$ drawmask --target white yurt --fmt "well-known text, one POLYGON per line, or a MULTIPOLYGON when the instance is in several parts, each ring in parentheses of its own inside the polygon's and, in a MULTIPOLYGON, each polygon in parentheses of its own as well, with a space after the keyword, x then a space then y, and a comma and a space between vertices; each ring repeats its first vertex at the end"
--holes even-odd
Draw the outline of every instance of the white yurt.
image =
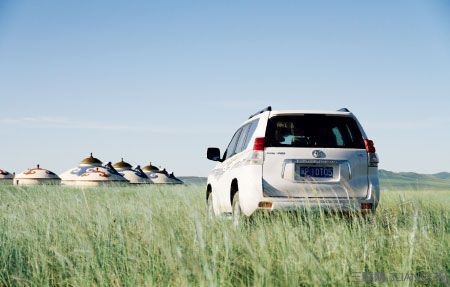
POLYGON ((173 184, 184 184, 184 182, 175 176, 173 172, 171 173, 170 173, 169 177, 173 182, 173 184))
POLYGON ((15 175, 14 180, 14 185, 59 185, 61 180, 60 177, 53 172, 43 168, 42 169, 39 164, 35 168, 31 168, 26 170, 21 173, 15 175))
POLYGON ((126 179, 116 171, 110 163, 103 165, 101 161, 93 156, 91 152, 90 156, 82 160, 80 164, 76 167, 69 170, 61 174, 62 184, 66 185, 85 186, 115 185, 116 184, 127 184, 128 180, 126 179))
POLYGON ((0 185, 12 185, 13 183, 14 174, 12 174, 5 170, 1 169, 0 170, 0 185))
POLYGON ((158 184, 172 184, 176 183, 170 176, 166 170, 166 169, 161 170, 161 169, 155 166, 154 167, 151 163, 148 165, 143 167, 142 169, 144 172, 150 179, 153 183, 158 184))
POLYGON ((123 160, 123 157, 120 162, 115 163, 113 166, 117 171, 120 174, 130 182, 130 184, 151 184, 152 182, 149 178, 141 169, 139 165, 135 168, 133 169, 131 165, 123 160))

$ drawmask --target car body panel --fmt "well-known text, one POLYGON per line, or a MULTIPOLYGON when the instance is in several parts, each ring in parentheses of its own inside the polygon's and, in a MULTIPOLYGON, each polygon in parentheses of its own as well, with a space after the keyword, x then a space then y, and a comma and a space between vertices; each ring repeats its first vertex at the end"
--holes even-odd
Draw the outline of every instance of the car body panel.
POLYGON ((291 111, 270 111, 261 113, 245 121, 238 130, 254 120, 258 120, 258 125, 249 142, 248 146, 240 152, 217 163, 208 177, 208 183, 211 187, 214 213, 218 215, 231 212, 231 187, 234 179, 237 183, 239 192, 241 209, 247 217, 259 209, 258 204, 263 201, 275 203, 270 210, 299 208, 307 206, 320 206, 329 208, 358 209, 361 203, 373 203, 373 210, 377 207, 380 195, 378 167, 368 167, 368 155, 365 149, 333 148, 294 148, 266 147, 263 153, 263 164, 253 164, 249 159, 253 153, 253 144, 256 138, 265 137, 269 118, 280 115, 316 114, 339 115, 354 118, 364 139, 368 138, 357 119, 349 112, 341 112, 293 110, 291 111), (297 165, 328 166, 333 167, 333 178, 318 178, 313 181, 300 179, 296 174, 297 165), (319 150, 326 155, 322 158, 315 158, 313 154, 314 150, 319 150))

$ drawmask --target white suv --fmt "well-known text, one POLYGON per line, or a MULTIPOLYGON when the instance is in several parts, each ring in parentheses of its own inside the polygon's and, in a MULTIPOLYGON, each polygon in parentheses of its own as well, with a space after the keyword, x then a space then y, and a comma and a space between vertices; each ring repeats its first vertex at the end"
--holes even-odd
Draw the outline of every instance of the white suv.
POLYGON ((380 194, 378 174, 378 159, 373 142, 369 140, 355 116, 345 108, 338 111, 304 111, 300 110, 284 111, 274 111, 269 107, 251 116, 235 133, 222 157, 218 148, 208 148, 207 159, 219 162, 208 176, 206 196, 209 216, 225 214, 232 214, 236 221, 243 214, 249 216, 258 210, 295 209, 310 207, 318 207, 346 211, 350 210, 375 211, 378 204, 380 194))

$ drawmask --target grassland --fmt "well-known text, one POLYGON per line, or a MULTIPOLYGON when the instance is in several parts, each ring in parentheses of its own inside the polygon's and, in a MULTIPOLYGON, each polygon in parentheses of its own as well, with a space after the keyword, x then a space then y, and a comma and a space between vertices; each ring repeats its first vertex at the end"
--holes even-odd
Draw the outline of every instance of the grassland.
MULTIPOLYGON (((412 190, 384 192, 377 214, 373 218, 367 219, 314 212, 276 215, 268 218, 259 215, 235 230, 228 220, 206 221, 203 187, 198 186, 168 187, 147 186, 143 187, 80 189, 57 187, 36 187, 32 188, 0 187, 0 285, 11 286, 23 285, 30 286, 62 285, 81 286, 133 286, 137 285, 156 286, 239 286, 243 285, 262 286, 296 286, 309 285, 348 286, 360 272, 450 272, 450 190, 412 190)), ((417 285, 416 281, 395 283, 417 285)), ((432 282, 426 285, 441 285, 444 283, 432 282)), ((384 286, 393 283, 377 283, 384 286)))

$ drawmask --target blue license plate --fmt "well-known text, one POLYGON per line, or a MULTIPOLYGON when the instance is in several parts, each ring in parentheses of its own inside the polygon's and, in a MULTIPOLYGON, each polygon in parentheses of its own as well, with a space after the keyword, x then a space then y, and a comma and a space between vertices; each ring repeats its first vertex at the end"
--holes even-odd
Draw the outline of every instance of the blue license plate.
POLYGON ((333 176, 333 167, 311 166, 300 166, 299 171, 299 173, 298 173, 300 177, 307 177, 326 178, 332 178, 333 176))

